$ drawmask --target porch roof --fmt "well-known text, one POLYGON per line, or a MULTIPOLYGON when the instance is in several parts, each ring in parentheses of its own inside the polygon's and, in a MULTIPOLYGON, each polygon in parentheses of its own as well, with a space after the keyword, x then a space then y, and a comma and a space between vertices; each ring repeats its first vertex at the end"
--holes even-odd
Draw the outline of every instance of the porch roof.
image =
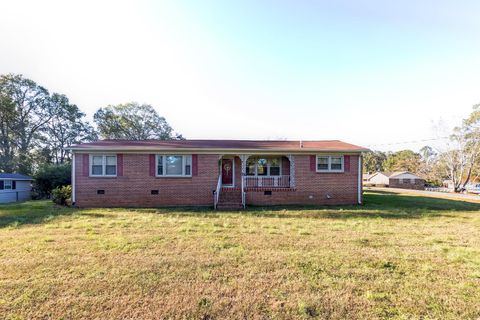
POLYGON ((137 141, 127 140, 99 140, 99 141, 71 146, 73 147, 69 148, 74 151, 154 151, 172 151, 176 150, 181 151, 202 151, 207 152, 218 151, 261 152, 259 151, 272 152, 363 152, 369 149, 337 140, 318 140, 314 141, 310 140, 305 141, 295 140, 141 140, 137 141))

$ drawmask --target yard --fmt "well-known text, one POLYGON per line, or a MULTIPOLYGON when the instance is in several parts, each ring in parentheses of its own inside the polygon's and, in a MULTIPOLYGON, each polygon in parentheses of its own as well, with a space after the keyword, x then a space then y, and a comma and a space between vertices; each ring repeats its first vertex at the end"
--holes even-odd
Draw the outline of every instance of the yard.
POLYGON ((408 318, 477 319, 480 315, 480 202, 424 197, 412 194, 394 194, 383 191, 369 191, 365 196, 365 206, 359 207, 250 209, 244 212, 214 212, 209 210, 177 209, 87 209, 83 210, 59 208, 45 201, 0 206, 0 315, 8 319, 52 318, 56 319, 155 318, 217 319, 228 318, 319 318, 323 319, 408 318))

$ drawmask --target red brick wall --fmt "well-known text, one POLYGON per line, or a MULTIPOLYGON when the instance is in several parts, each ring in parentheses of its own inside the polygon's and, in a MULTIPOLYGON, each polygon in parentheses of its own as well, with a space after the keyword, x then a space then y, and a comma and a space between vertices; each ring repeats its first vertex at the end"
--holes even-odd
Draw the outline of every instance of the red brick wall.
POLYGON ((247 193, 247 204, 256 205, 297 204, 314 204, 318 205, 333 204, 358 204, 358 156, 350 156, 350 171, 342 173, 317 173, 310 169, 310 155, 295 155, 296 181, 296 191, 276 191, 272 188, 272 195, 265 195, 263 191, 256 192, 252 191, 247 193), (329 195, 330 199, 326 196, 329 195))
POLYGON ((213 206, 213 196, 212 192, 216 187, 218 175, 218 155, 198 155, 198 175, 191 177, 173 178, 155 177, 149 176, 149 154, 123 154, 123 176, 111 178, 105 177, 84 177, 82 171, 83 156, 78 154, 75 158, 76 184, 76 205, 83 207, 148 207, 177 205, 186 206, 213 206), (159 190, 159 195, 151 195, 151 190, 159 190), (97 195, 98 189, 105 190, 105 194, 97 195))
POLYGON ((410 189, 419 190, 424 190, 425 188, 425 180, 421 179, 415 179, 413 184, 409 181, 404 183, 403 180, 401 179, 396 179, 392 178, 390 179, 389 180, 389 187, 394 188, 410 189))
MULTIPOLYGON (((198 155, 198 176, 179 178, 157 178, 149 175, 149 154, 123 154, 123 176, 112 178, 86 177, 82 175, 83 157, 80 153, 75 156, 76 180, 76 204, 81 207, 144 207, 167 206, 213 206, 213 196, 212 192, 216 187, 219 170, 218 163, 219 155, 198 155), (105 195, 97 195, 98 189, 105 190, 105 195), (151 195, 151 190, 159 190, 159 195, 151 195)), ((358 156, 350 156, 350 171, 343 173, 318 173, 310 170, 310 155, 296 155, 295 159, 296 171, 296 191, 276 191, 272 188, 272 195, 264 195, 264 191, 247 191, 247 205, 318 204, 358 204, 358 156)), ((235 184, 239 189, 241 185, 241 162, 239 157, 235 157, 235 184)), ((289 160, 284 157, 282 171, 283 175, 289 160)))

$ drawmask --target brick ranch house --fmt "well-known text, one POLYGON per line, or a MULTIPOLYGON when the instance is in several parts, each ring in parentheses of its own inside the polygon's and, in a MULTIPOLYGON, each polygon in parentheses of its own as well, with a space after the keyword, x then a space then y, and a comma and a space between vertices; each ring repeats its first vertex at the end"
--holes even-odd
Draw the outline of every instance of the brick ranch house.
POLYGON ((104 140, 73 146, 72 177, 72 202, 79 207, 110 207, 211 206, 222 209, 241 208, 250 205, 278 205, 297 204, 301 205, 362 204, 362 152, 368 149, 339 141, 259 141, 237 140, 178 140, 168 141, 150 140, 142 141, 104 140))

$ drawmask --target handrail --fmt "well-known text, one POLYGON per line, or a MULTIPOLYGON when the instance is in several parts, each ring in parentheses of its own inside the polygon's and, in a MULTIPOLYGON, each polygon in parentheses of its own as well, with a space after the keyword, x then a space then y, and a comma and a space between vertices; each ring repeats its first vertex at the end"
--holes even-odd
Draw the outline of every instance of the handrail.
POLYGON ((220 175, 219 175, 216 188, 214 195, 214 209, 216 209, 219 201, 220 191, 221 191, 222 179, 221 180, 222 176, 220 175))

